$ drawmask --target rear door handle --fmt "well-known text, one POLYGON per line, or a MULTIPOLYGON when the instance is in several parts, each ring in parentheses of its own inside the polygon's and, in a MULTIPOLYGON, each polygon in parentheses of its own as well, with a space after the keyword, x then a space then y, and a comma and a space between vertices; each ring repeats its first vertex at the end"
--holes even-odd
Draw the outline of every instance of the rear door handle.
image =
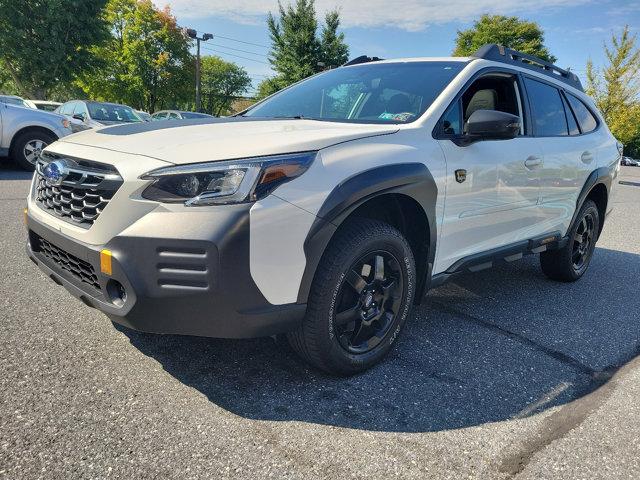
POLYGON ((543 161, 541 157, 535 156, 530 156, 525 160, 524 164, 527 169, 531 170, 542 165, 543 161))
POLYGON ((586 151, 582 153, 581 157, 581 161, 586 164, 588 164, 592 162, 594 158, 594 157, 593 153, 589 151, 586 151))

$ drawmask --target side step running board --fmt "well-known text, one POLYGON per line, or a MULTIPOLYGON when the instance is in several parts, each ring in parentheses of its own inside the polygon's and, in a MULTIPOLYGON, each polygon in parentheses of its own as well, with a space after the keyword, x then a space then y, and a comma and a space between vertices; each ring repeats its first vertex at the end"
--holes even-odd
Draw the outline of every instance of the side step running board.
POLYGON ((433 276, 430 285, 431 288, 444 284, 451 277, 462 272, 476 272, 490 268, 499 263, 508 263, 522 259, 526 255, 539 253, 560 248, 565 245, 566 239, 562 238, 560 232, 557 232, 484 252, 460 259, 444 272, 433 276))

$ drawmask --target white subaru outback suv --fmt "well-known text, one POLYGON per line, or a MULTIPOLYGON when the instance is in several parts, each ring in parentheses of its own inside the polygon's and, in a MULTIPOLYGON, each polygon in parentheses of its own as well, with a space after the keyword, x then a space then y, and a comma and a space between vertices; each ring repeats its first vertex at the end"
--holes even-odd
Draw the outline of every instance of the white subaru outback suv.
POLYGON ((106 313, 114 322, 147 332, 235 338, 286 334, 293 348, 310 363, 333 374, 353 374, 376 364, 395 344, 414 304, 421 302, 427 290, 459 272, 478 270, 538 252, 544 273, 553 280, 576 281, 586 272, 608 211, 622 150, 575 75, 540 60, 496 45, 487 45, 470 58, 427 58, 384 61, 360 57, 345 66, 315 76, 278 93, 233 118, 147 123, 112 127, 71 135, 48 146, 38 164, 28 201, 28 256, 52 279, 88 305, 106 313))

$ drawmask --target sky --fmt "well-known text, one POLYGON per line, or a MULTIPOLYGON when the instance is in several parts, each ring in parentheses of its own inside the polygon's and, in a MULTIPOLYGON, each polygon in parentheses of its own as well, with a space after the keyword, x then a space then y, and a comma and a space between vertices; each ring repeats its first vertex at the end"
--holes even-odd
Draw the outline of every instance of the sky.
MULTIPOLYGON (((320 17, 327 11, 338 7, 351 59, 363 54, 385 58, 450 55, 454 45, 457 31, 469 28, 482 13, 513 15, 537 22, 545 32, 545 44, 558 59, 557 64, 564 68, 569 67, 584 80, 586 62, 590 57, 596 66, 604 65, 603 43, 629 25, 633 33, 638 33, 640 24, 640 0, 377 0, 316 0, 316 8, 320 17)), ((214 38, 203 45, 202 53, 216 55, 243 66, 251 76, 255 86, 271 72, 267 57, 270 43, 266 22, 268 12, 277 12, 277 0, 153 0, 158 7, 170 6, 180 26, 198 29, 198 33, 212 33, 214 38)), ((281 0, 285 4, 290 0, 281 0)))

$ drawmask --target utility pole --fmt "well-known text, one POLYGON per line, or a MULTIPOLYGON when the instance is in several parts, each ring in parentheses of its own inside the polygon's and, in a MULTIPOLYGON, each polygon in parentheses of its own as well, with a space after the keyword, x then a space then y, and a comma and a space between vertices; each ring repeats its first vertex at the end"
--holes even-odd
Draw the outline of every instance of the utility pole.
POLYGON ((213 38, 213 35, 208 33, 203 34, 202 37, 198 37, 196 29, 185 29, 187 36, 191 38, 196 40, 197 44, 196 51, 196 64, 195 68, 196 72, 195 100, 196 108, 197 113, 201 111, 201 86, 200 43, 202 41, 206 41, 213 38))

